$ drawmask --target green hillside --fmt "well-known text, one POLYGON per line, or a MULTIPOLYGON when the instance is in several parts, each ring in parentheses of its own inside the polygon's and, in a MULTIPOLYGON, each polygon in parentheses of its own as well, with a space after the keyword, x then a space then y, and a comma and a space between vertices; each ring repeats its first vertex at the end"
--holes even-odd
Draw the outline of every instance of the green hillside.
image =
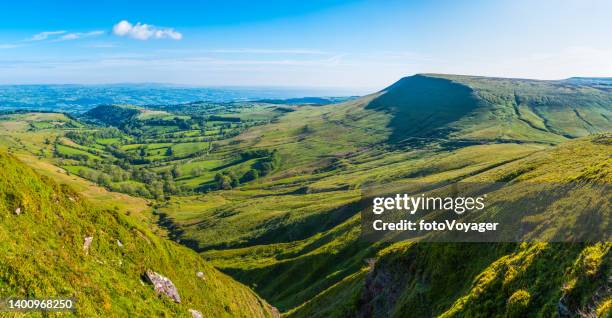
POLYGON ((394 117, 388 125, 394 131, 390 139, 395 142, 415 138, 447 138, 454 141, 471 141, 475 142, 492 141, 524 141, 557 143, 567 139, 605 131, 611 126, 612 112, 609 106, 612 102, 612 94, 582 82, 561 82, 451 75, 423 74, 404 78, 386 89, 368 105, 368 108, 387 111, 394 117))
POLYGON ((479 101, 470 87, 443 78, 415 75, 400 80, 384 90, 382 94, 370 102, 366 108, 389 112, 393 117, 389 125, 393 130, 391 141, 400 141, 406 138, 431 137, 445 137, 450 133, 449 126, 476 109, 479 105, 479 101))
MULTIPOLYGON (((365 276, 363 265, 388 245, 359 242, 359 221, 354 203, 360 199, 360 188, 365 184, 383 185, 416 182, 458 181, 480 176, 490 181, 512 179, 508 176, 487 177, 490 171, 526 164, 548 149, 576 137, 610 130, 610 93, 587 85, 540 81, 441 75, 418 75, 403 79, 385 90, 353 101, 323 107, 302 107, 269 124, 252 128, 218 147, 218 155, 235 153, 245 149, 276 149, 281 157, 280 165, 274 173, 253 183, 204 195, 173 197, 157 210, 175 238, 198 251, 216 266, 254 289, 282 311, 306 316, 313 313, 307 310, 310 301, 320 316, 343 316, 342 307, 357 310, 354 303, 344 304, 361 297, 361 290, 344 288, 344 283, 355 287, 365 276)), ((583 161, 565 157, 578 171, 588 170, 591 165, 606 162, 609 144, 585 142, 581 145, 597 145, 598 152, 586 152, 583 161)), ((490 254, 492 259, 475 260, 487 265, 506 254, 490 254)), ((456 295, 444 298, 441 310, 453 304, 456 295)), ((508 254, 514 247, 494 246, 508 254)), ((562 175, 572 170, 564 168, 556 173, 562 175)), ((554 170, 557 164, 541 165, 554 170)), ((480 273, 475 265, 473 275, 480 273)))
MULTIPOLYGON (((609 245, 525 244, 498 244, 370 243, 360 239, 359 201, 364 187, 400 187, 414 182, 441 183, 464 181, 511 182, 496 194, 509 201, 520 199, 524 182, 577 182, 601 184, 610 183, 610 144, 612 94, 601 81, 542 81, 447 75, 423 74, 404 78, 381 92, 327 106, 300 105, 279 107, 257 103, 221 104, 199 103, 160 108, 169 113, 137 110, 123 123, 87 125, 29 131, 31 124, 14 117, 0 118, 1 144, 60 180, 89 187, 87 180, 112 191, 140 196, 140 206, 150 202, 152 216, 145 207, 138 217, 164 227, 162 234, 196 251, 209 264, 247 286, 286 315, 299 317, 392 316, 402 317, 409 313, 426 317, 444 315, 462 317, 506 315, 519 317, 528 312, 550 317, 559 305, 574 314, 604 312, 609 301, 609 245)), ((575 224, 580 215, 562 215, 554 207, 534 216, 575 224)), ((556 208, 568 210, 573 200, 563 200, 556 208)), ((129 275, 141 275, 146 269, 141 265, 129 275)), ((610 225, 604 214, 598 225, 603 228, 610 225)), ((170 276, 168 268, 160 266, 159 272, 170 276)), ((581 192, 577 189, 570 197, 579 198, 581 192)))
MULTIPOLYGON (((533 243, 499 243, 495 244, 475 243, 396 243, 380 251, 370 266, 364 265, 356 274, 349 276, 291 312, 290 317, 365 316, 377 317, 403 317, 407 311, 419 317, 505 317, 552 317, 566 309, 569 317, 582 313, 589 317, 605 317, 612 313, 612 296, 609 278, 612 273, 612 243, 595 244, 533 243), (332 308, 326 304, 336 302, 332 308)), ((609 156, 612 136, 608 135, 573 141, 550 150, 541 152, 468 178, 464 181, 498 180, 502 176, 517 176, 513 188, 524 190, 530 182, 571 182, 577 180, 590 180, 604 185, 612 182, 612 162, 609 156)), ((575 197, 564 209, 571 209, 581 198, 575 197)))
POLYGON ((129 316, 131 312, 144 316, 191 317, 189 309, 199 310, 205 317, 259 317, 272 316, 269 306, 249 289, 216 270, 188 249, 153 235, 150 230, 120 210, 105 210, 93 206, 71 189, 39 175, 10 155, 2 152, 0 156, 0 249, 4 252, 0 262, 0 290, 3 295, 17 297, 73 297, 76 301, 76 314, 83 317, 100 316, 129 316), (152 285, 146 283, 144 276, 146 270, 154 271, 169 278, 177 288, 182 302, 178 304, 163 295, 156 295, 152 285), (86 236, 94 238, 88 250, 84 246, 86 236))

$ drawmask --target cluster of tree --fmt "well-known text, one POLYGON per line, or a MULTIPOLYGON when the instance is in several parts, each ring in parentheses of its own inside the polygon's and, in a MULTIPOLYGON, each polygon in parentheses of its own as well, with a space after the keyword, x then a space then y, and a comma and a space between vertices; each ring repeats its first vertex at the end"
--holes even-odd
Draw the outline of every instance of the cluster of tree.
POLYGON ((56 147, 54 151, 54 156, 60 158, 76 160, 80 162, 86 162, 99 161, 96 159, 91 159, 88 155, 82 154, 71 154, 61 153, 57 151, 56 147))
MULTIPOLYGON (((92 158, 86 154, 78 153, 71 153, 73 154, 60 152, 57 147, 60 143, 58 139, 56 139, 53 145, 53 152, 54 156, 60 158, 76 160, 80 162, 87 162, 87 163, 99 161, 98 159, 92 158)), ((90 152, 98 154, 98 152, 96 151, 87 151, 90 152)), ((71 148, 73 148, 69 146, 65 146, 71 148)))
POLYGON ((192 126, 197 126, 199 123, 191 118, 185 118, 175 117, 172 119, 159 119, 161 118, 155 119, 139 120, 138 123, 133 123, 134 125, 138 124, 139 128, 146 125, 153 126, 166 126, 173 125, 177 127, 182 130, 192 129, 192 126))
POLYGON ((252 166, 250 169, 241 176, 237 176, 233 171, 226 171, 216 174, 214 180, 215 188, 223 190, 231 189, 240 185, 240 184, 255 180, 271 173, 279 167, 281 159, 280 155, 277 150, 258 149, 260 150, 256 150, 246 151, 241 154, 241 160, 244 161, 252 159, 259 158, 252 166))
POLYGON ((215 177, 214 181, 217 189, 222 190, 226 190, 231 189, 240 185, 240 183, 239 179, 233 172, 229 171, 224 171, 226 172, 216 174, 215 177))
POLYGON ((240 155, 241 160, 244 161, 256 158, 262 158, 267 157, 272 155, 276 150, 261 149, 258 149, 254 150, 250 150, 241 152, 240 155))
POLYGON ((181 193, 187 190, 186 188, 176 185, 175 179, 180 177, 180 170, 175 165, 172 169, 157 173, 141 168, 128 167, 126 171, 114 165, 97 162, 89 169, 81 169, 78 173, 80 176, 112 190, 134 195, 159 199, 167 195, 181 193), (136 181, 131 183, 125 181, 136 181))
POLYGON ((147 164, 151 161, 141 156, 141 152, 135 153, 129 152, 122 149, 114 145, 106 145, 106 151, 110 152, 117 160, 120 166, 124 167, 128 167, 131 165, 136 165, 147 164))
POLYGON ((84 114, 87 117, 94 119, 98 121, 112 126, 119 127, 125 125, 127 121, 133 121, 131 120, 141 112, 137 109, 132 107, 126 107, 115 105, 100 105, 90 110, 84 114))
POLYGON ((65 136, 75 142, 81 145, 90 145, 95 144, 97 139, 116 138, 121 138, 123 135, 120 130, 114 127, 110 127, 94 131, 70 131, 66 132, 65 136))
POLYGON ((214 115, 212 115, 208 117, 210 121, 231 122, 241 122, 241 119, 238 117, 227 117, 214 115))
POLYGON ((253 166, 254 169, 258 171, 259 176, 265 176, 269 174, 275 170, 280 166, 281 157, 277 150, 274 150, 267 156, 259 159, 253 166))
POLYGON ((180 114, 183 114, 197 116, 202 116, 202 114, 214 114, 225 113, 235 111, 242 108, 250 107, 253 104, 250 102, 221 102, 199 101, 181 104, 165 105, 158 107, 159 109, 180 114))

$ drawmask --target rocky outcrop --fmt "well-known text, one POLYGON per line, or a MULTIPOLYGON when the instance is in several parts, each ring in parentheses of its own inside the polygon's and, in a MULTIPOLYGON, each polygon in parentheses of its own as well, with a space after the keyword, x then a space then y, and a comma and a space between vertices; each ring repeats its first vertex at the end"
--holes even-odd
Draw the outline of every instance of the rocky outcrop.
POLYGON ((146 277, 149 281, 154 287, 154 289, 158 295, 162 294, 172 299, 174 302, 178 303, 182 302, 177 289, 170 279, 159 274, 153 271, 147 270, 145 274, 146 277))

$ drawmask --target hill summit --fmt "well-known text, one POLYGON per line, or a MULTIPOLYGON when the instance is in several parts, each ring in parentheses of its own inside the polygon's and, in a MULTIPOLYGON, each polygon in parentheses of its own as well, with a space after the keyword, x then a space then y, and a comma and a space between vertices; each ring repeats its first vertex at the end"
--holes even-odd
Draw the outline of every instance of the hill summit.
POLYGON ((416 74, 402 79, 380 92, 378 96, 368 103, 367 108, 387 112, 393 116, 388 126, 393 130, 390 140, 396 142, 412 138, 448 138, 454 140, 483 141, 520 141, 557 143, 568 139, 606 131, 612 127, 612 111, 609 106, 612 102, 612 93, 583 81, 547 81, 454 75, 428 74, 416 74))

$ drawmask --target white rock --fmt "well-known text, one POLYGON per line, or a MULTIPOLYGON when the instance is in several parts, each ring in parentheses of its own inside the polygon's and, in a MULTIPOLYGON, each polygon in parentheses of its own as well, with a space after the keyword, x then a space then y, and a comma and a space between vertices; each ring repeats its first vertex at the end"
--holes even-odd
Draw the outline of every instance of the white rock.
POLYGON ((272 316, 272 317, 276 318, 280 318, 281 316, 279 311, 276 307, 269 305, 269 308, 271 312, 272 316))
POLYGON ((15 213, 16 215, 20 215, 21 213, 21 208, 19 207, 15 209, 15 213))
POLYGON ((119 247, 123 247, 123 243, 119 240, 117 240, 117 244, 119 247))
POLYGON ((170 279, 150 270, 146 270, 146 275, 147 279, 152 283, 157 294, 161 293, 172 299, 175 302, 180 304, 181 300, 177 289, 170 279))
POLYGON ((204 273, 200 271, 201 272, 197 272, 196 275, 198 278, 202 278, 203 280, 204 276, 204 273))
POLYGON ((85 251, 86 255, 88 254, 90 246, 93 240, 93 236, 88 236, 84 238, 83 250, 85 251))
POLYGON ((198 311, 193 309, 189 309, 188 311, 190 312, 193 318, 203 318, 203 317, 202 313, 198 311))

